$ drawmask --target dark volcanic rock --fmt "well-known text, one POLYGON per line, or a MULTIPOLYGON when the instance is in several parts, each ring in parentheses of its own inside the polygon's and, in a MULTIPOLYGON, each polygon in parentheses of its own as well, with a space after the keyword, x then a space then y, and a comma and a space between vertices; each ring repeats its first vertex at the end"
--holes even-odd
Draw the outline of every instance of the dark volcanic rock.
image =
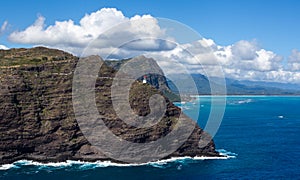
MULTIPOLYGON (((96 148, 92 146, 82 133, 75 118, 72 102, 72 81, 74 72, 78 58, 62 51, 38 47, 40 48, 25 49, 0 50, 0 164, 10 163, 22 159, 34 160, 44 162, 55 162, 69 160, 84 160, 88 161, 105 160, 114 160, 107 157, 96 148)), ((135 128, 127 125, 118 118, 113 109, 111 101, 110 87, 116 71, 107 66, 102 66, 95 88, 96 92, 96 100, 99 113, 106 117, 104 120, 107 127, 115 134, 129 141, 140 143, 154 141, 160 137, 169 133, 176 122, 176 118, 181 113, 180 109, 167 100, 167 110, 162 120, 157 124, 149 129, 135 128)), ((175 152, 169 156, 219 156, 215 149, 213 141, 201 149, 198 145, 200 140, 210 137, 205 132, 196 125, 194 131, 185 143, 175 152)), ((154 88, 138 81, 132 85, 130 96, 130 102, 133 109, 136 113, 142 116, 147 115, 150 111, 148 104, 150 95, 161 93, 154 88)), ((193 121, 186 117, 185 120, 193 121)))
MULTIPOLYGON (((131 59, 117 60, 106 60, 105 63, 109 66, 118 71, 122 66, 123 65, 133 59, 137 59, 138 60, 143 61, 148 65, 155 69, 160 73, 158 74, 148 73, 136 79, 142 82, 144 78, 145 80, 146 78, 147 83, 151 85, 160 91, 169 99, 173 102, 175 101, 180 103, 181 99, 178 92, 176 95, 169 87, 166 77, 160 74, 164 74, 163 72, 154 59, 145 57, 146 56, 139 56, 131 59)), ((133 68, 137 69, 146 69, 142 65, 138 65, 133 68)))

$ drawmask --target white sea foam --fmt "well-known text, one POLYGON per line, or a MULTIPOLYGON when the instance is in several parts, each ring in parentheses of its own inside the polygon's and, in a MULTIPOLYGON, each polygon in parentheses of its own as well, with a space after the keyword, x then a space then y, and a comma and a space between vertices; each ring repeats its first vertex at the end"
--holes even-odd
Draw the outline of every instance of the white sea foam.
POLYGON ((227 151, 223 149, 218 149, 220 150, 216 150, 225 157, 206 157, 202 156, 196 157, 191 157, 187 156, 183 157, 174 157, 167 159, 152 162, 137 164, 126 164, 116 163, 109 161, 101 161, 91 162, 79 161, 67 160, 66 162, 50 163, 42 163, 30 160, 20 160, 15 162, 11 164, 5 164, 0 166, 0 170, 6 170, 14 168, 20 168, 20 166, 36 166, 40 168, 40 169, 47 168, 55 168, 53 169, 60 168, 69 167, 74 165, 83 170, 86 169, 91 169, 99 167, 124 167, 145 166, 150 166, 158 168, 164 168, 168 163, 177 162, 193 161, 204 160, 214 160, 221 159, 219 160, 226 159, 234 158, 238 155, 237 154, 227 151))
POLYGON ((253 100, 251 99, 246 99, 244 100, 240 100, 236 103, 241 104, 245 104, 253 102, 253 100))
POLYGON ((249 99, 235 100, 228 100, 227 103, 231 105, 236 105, 247 104, 253 102, 253 99, 251 99, 247 98, 249 99))
POLYGON ((5 164, 0 166, 0 170, 7 170, 13 168, 19 168, 13 164, 5 164))
POLYGON ((217 152, 218 150, 219 154, 224 156, 228 159, 232 158, 236 158, 238 155, 238 154, 228 151, 224 149, 218 149, 217 152))

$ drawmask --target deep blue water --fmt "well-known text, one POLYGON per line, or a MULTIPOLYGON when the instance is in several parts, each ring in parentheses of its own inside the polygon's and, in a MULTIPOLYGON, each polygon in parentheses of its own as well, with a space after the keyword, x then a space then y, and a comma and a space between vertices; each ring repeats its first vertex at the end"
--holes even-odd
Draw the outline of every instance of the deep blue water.
MULTIPOLYGON (((15 164, 15 167, 7 170, 0 170, 0 177, 8 179, 59 179, 79 179, 83 178, 94 179, 179 179, 262 179, 295 179, 300 178, 300 97, 282 97, 245 96, 241 97, 227 97, 227 102, 225 114, 221 125, 214 139, 217 149, 225 149, 236 154, 236 158, 208 160, 194 160, 188 159, 175 161, 164 164, 160 163, 141 166, 127 167, 108 166, 105 164, 77 164, 61 166, 38 166, 19 163, 15 164)), ((210 109, 210 97, 200 97, 201 106, 199 124, 204 128, 210 109)), ((196 118, 194 103, 185 103, 185 111, 190 117, 196 118)))

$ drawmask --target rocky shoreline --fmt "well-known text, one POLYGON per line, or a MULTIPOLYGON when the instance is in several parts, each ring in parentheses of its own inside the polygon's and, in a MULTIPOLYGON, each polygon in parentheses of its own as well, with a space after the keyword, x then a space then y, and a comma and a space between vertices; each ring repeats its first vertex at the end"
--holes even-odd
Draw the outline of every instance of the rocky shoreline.
MULTIPOLYGON (((29 49, 22 49, 0 50, 0 145, 0 164, 6 164, 25 159, 41 162, 60 162, 68 160, 78 160, 91 162, 108 160, 114 162, 119 162, 108 157, 91 144, 84 136, 75 118, 72 102, 72 81, 74 70, 78 61, 78 58, 62 51, 40 47, 29 49)), ((100 112, 106 117, 104 121, 111 131, 126 140, 138 143, 150 142, 169 133, 176 122, 176 118, 181 114, 181 110, 177 107, 167 100, 167 109, 163 118, 156 126, 149 129, 139 129, 124 125, 118 118, 114 112, 111 101, 110 89, 115 72, 113 68, 106 66, 102 66, 95 88, 97 107, 100 112)), ((199 140, 210 138, 196 123, 195 128, 186 142, 179 147, 175 152, 164 158, 189 156, 192 157, 198 156, 217 157, 221 156, 215 149, 214 142, 211 140, 206 146, 199 148, 199 140)), ((153 87, 137 81, 132 87, 132 92, 144 91, 141 93, 133 93, 131 100, 131 105, 135 112, 141 116, 146 115, 150 112, 148 105, 148 97, 156 93, 162 93, 153 87)), ((184 116, 185 121, 193 121, 187 117, 184 116)))

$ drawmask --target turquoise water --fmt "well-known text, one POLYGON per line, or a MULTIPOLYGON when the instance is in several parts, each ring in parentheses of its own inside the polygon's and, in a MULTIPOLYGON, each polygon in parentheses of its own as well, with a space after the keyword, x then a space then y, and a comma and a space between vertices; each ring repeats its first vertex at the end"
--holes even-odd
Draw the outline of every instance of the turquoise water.
MULTIPOLYGON (((42 165, 24 161, 9 165, 0 167, 0 177, 6 179, 53 179, 57 178, 66 179, 79 179, 83 178, 94 179, 188 179, 261 179, 265 178, 272 179, 296 179, 300 177, 300 110, 300 97, 292 97, 237 96, 233 97, 227 97, 226 109, 223 120, 214 140, 218 150, 223 153, 230 154, 231 158, 225 159, 196 160, 190 159, 185 159, 175 160, 168 162, 160 162, 139 166, 131 166, 121 167, 116 164, 108 163, 96 163, 92 164, 73 162, 61 164, 42 165)), ((183 109, 188 115, 196 120, 197 114, 195 102, 200 102, 200 117, 197 122, 203 127, 205 126, 210 109, 210 97, 200 97, 200 100, 193 102, 184 104, 183 109)))

